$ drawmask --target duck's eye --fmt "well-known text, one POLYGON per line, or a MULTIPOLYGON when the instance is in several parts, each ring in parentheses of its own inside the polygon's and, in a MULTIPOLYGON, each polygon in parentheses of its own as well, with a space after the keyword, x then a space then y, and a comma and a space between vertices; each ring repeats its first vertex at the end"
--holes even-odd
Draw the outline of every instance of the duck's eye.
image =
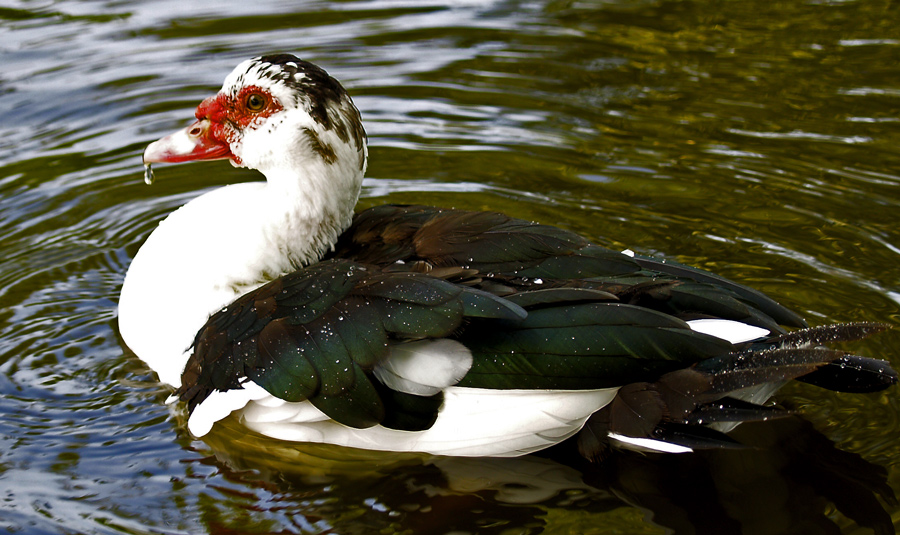
POLYGON ((252 93, 246 97, 245 103, 246 107, 249 111, 256 112, 262 111, 266 105, 266 101, 265 97, 258 93, 252 93))

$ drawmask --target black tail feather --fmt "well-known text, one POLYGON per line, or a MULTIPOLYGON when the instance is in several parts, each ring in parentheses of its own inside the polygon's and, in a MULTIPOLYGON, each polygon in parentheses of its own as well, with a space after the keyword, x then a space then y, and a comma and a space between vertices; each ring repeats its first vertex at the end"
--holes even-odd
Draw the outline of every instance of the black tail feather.
POLYGON ((706 426, 713 424, 735 425, 742 422, 767 420, 792 414, 781 409, 761 405, 782 383, 795 379, 834 391, 860 393, 877 392, 898 382, 898 374, 887 361, 862 357, 821 346, 825 343, 857 340, 888 329, 886 325, 874 323, 847 323, 811 328, 780 335, 744 346, 738 351, 701 361, 687 368, 667 373, 652 383, 634 383, 621 388, 613 401, 590 418, 578 440, 579 450, 589 459, 598 459, 610 445, 602 439, 610 434, 626 437, 682 446, 691 450, 725 447, 732 442, 727 436, 706 426))
POLYGON ((898 374, 887 361, 863 357, 849 354, 845 354, 839 358, 818 368, 809 374, 797 378, 797 380, 834 391, 853 393, 869 393, 883 390, 898 382, 898 374))
POLYGON ((725 397, 715 402, 699 406, 684 418, 684 423, 691 425, 704 425, 718 423, 730 423, 756 421, 763 421, 790 416, 794 412, 773 406, 764 406, 729 397, 725 397))
POLYGON ((747 447, 725 434, 709 427, 670 422, 661 422, 654 431, 652 438, 666 443, 673 444, 694 450, 719 449, 738 449, 747 447))
POLYGON ((803 329, 780 335, 767 341, 778 347, 791 348, 797 348, 809 346, 817 346, 828 343, 834 342, 857 341, 877 333, 890 329, 890 325, 874 322, 852 322, 827 325, 803 329))

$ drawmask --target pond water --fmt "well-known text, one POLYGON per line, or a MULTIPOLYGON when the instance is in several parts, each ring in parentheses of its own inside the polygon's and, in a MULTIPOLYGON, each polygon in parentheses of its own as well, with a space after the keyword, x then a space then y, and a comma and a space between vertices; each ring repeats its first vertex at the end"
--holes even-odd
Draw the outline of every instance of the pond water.
MULTIPOLYGON (((616 454, 601 465, 583 464, 567 448, 514 460, 458 459, 372 454, 337 448, 293 446, 261 441, 227 421, 202 442, 186 433, 184 409, 163 404, 169 393, 117 337, 116 301, 130 259, 161 217, 204 190, 259 177, 221 162, 159 167, 154 186, 143 185, 140 155, 145 144, 189 122, 197 102, 214 92, 237 62, 264 52, 291 52, 322 65, 350 90, 367 123, 371 160, 361 206, 404 201, 497 211, 570 229, 603 244, 693 264, 755 286, 807 317, 811 324, 869 320, 900 326, 900 6, 890 0, 492 1, 122 2, 118 1, 12 1, 0 6, 0 439, 0 529, 24 533, 497 533, 892 533, 900 518, 893 492, 900 489, 899 389, 868 395, 835 394, 797 383, 783 389, 777 400, 804 416, 737 429, 736 436, 760 448, 668 457, 616 454)), ((900 328, 854 345, 854 351, 900 363, 900 328)))

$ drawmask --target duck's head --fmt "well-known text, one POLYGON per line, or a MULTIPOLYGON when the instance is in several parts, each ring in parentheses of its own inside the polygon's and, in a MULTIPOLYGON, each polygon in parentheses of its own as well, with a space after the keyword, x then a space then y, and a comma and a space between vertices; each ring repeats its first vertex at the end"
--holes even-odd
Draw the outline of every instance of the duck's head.
POLYGON ((325 175, 363 175, 367 160, 366 137, 359 113, 341 84, 317 66, 288 54, 259 57, 242 62, 230 74, 217 94, 204 100, 195 110, 196 122, 149 145, 143 155, 145 164, 161 162, 181 162, 201 160, 229 159, 234 166, 257 169, 270 178, 285 174, 295 177, 299 169, 338 167, 325 175))

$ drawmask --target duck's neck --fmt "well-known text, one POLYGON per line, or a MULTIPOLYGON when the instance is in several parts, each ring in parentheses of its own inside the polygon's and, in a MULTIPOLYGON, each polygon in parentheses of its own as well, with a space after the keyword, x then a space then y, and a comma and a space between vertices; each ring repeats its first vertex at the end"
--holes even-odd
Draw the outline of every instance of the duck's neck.
POLYGON ((318 261, 335 243, 342 232, 350 225, 362 182, 362 172, 348 173, 336 166, 326 164, 309 170, 301 180, 297 180, 295 172, 289 169, 270 170, 266 173, 267 183, 256 200, 256 206, 259 235, 255 244, 248 244, 248 253, 259 260, 260 277, 255 282, 264 282, 318 261))
POLYGON ((350 222, 362 180, 362 169, 322 162, 318 165, 305 166, 301 177, 295 170, 274 168, 266 170, 267 183, 248 183, 223 187, 198 197, 167 217, 145 242, 129 268, 120 298, 120 331, 126 344, 158 373, 162 381, 177 386, 194 336, 210 315, 230 303, 238 296, 268 281, 319 260, 350 222))

